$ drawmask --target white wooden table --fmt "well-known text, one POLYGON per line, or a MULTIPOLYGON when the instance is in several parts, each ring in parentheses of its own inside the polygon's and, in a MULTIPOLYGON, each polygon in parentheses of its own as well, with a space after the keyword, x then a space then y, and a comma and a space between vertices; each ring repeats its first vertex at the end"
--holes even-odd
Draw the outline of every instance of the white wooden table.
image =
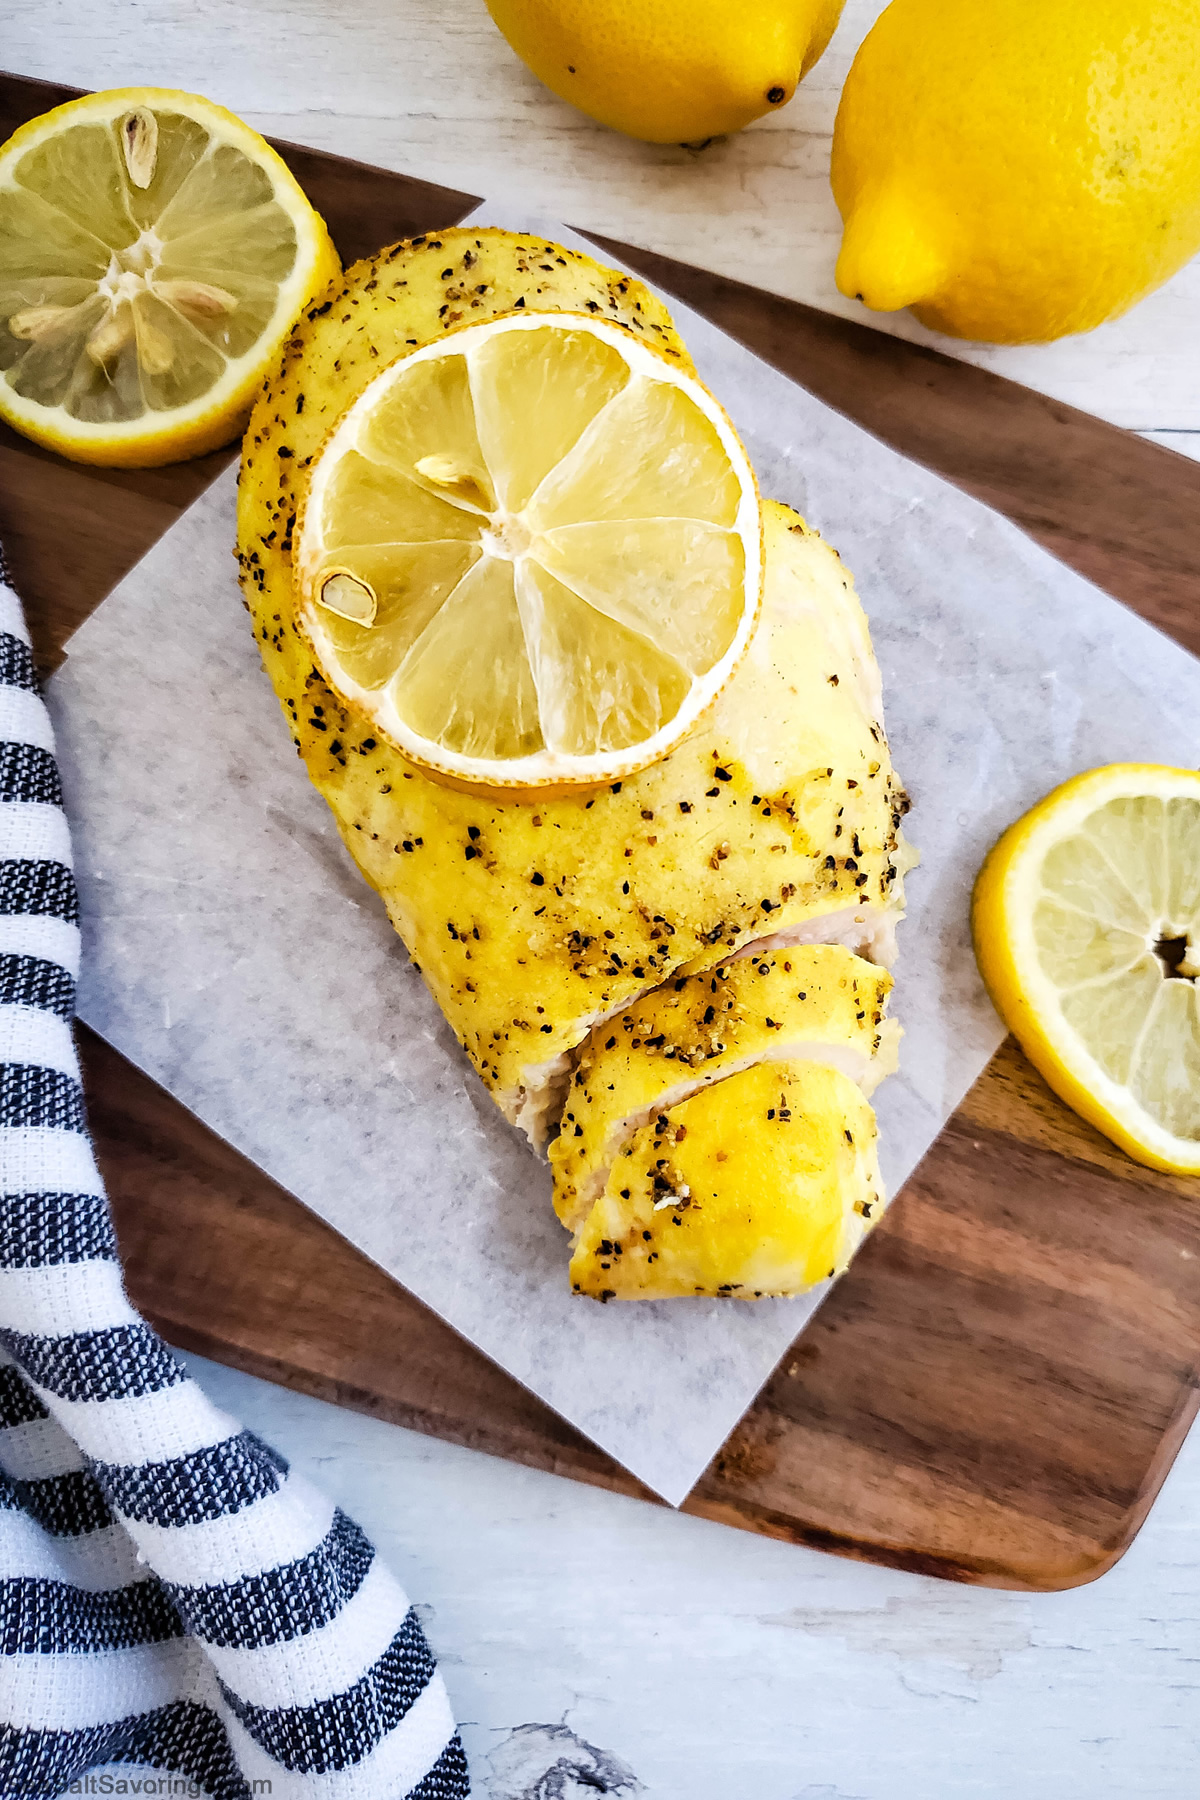
POLYGON ((677 1800, 1194 1800, 1200 1763, 1200 1434, 1192 1435, 1134 1548, 1100 1583, 1059 1595, 1032 1596, 964 1587, 861 1565, 769 1541, 469 1452, 293 1394, 195 1358, 188 1360, 214 1399, 267 1438, 364 1525, 422 1610, 461 1724, 480 1800, 595 1800, 595 1793, 677 1800), (558 1761, 594 1779, 542 1780, 558 1761))
POLYGON ((271 134, 392 167, 490 198, 511 197, 559 219, 678 257, 959 354, 1192 454, 1200 455, 1200 258, 1126 318, 1083 338, 1017 350, 969 348, 926 331, 907 315, 876 315, 838 294, 832 277, 841 225, 828 186, 829 141, 844 73, 883 0, 849 0, 831 47, 788 108, 701 152, 641 144, 604 130, 546 91, 507 48, 480 0, 108 0, 4 0, 0 62, 16 71, 92 87, 151 82, 202 90, 271 134))
MULTIPOLYGON (((197 1361, 211 1395, 272 1441, 365 1524, 425 1612, 472 1759, 477 1793, 492 1800, 589 1800, 596 1794, 691 1800, 1191 1800, 1200 1758, 1200 1436, 1191 1439, 1132 1553, 1095 1587, 1040 1598, 950 1586, 781 1546, 456 1449, 197 1361)), ((784 113, 702 153, 642 146, 601 131, 540 88, 498 38, 480 0, 5 0, 2 63, 19 72, 91 86, 154 82, 205 91, 269 132, 524 205, 850 315, 863 313, 832 285, 839 222, 827 186, 828 141, 842 77, 881 0, 851 0, 830 53, 784 113)), ((963 350, 899 316, 870 322, 952 350, 1192 454, 1200 454, 1200 261, 1124 320, 1086 338, 1024 351, 963 350)))

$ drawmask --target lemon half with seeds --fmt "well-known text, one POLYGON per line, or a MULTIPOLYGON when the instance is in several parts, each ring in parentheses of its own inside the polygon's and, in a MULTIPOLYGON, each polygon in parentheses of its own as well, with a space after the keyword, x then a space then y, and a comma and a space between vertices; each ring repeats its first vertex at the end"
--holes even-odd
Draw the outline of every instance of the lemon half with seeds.
POLYGON ((343 416, 313 466, 295 549, 298 616, 322 673, 340 696, 417 764, 469 785, 538 789, 612 782, 667 754, 716 697, 749 641, 761 602, 761 516, 754 471, 726 414, 699 381, 623 326, 585 314, 516 312, 452 331, 382 371, 343 416))
POLYGON ((204 453, 238 435, 264 375, 301 307, 331 281, 341 267, 325 226, 278 154, 232 114, 200 97, 166 89, 134 88, 86 96, 27 123, 0 150, 0 416, 21 432, 77 461, 120 466, 150 466, 204 453))
POLYGON ((1053 1089, 1073 1108, 1141 1163, 1179 1173, 1200 1173, 1200 772, 1152 765, 1118 764, 1088 772, 1064 784, 1009 829, 990 853, 977 880, 972 923, 981 972, 1000 1015, 1053 1089))

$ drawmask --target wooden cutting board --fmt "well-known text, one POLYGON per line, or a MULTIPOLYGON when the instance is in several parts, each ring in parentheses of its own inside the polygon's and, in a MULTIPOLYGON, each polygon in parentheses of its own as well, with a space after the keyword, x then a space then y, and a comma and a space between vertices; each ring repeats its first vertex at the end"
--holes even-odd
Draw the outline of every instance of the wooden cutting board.
MULTIPOLYGON (((1115 1563, 1137 1531, 1197 1409, 1200 1374, 1200 1184, 1140 1170, 1059 1104, 1010 1041, 1001 1051, 690 1496, 684 1510, 799 1543, 982 1585, 1054 1590, 1090 1580, 1115 1563)), ((172 1342, 277 1381, 461 1443, 648 1499, 638 1483, 85 1028, 80 1032, 93 1129, 113 1201, 133 1299, 172 1342)), ((1200 647, 1200 466, 1028 390, 928 350, 627 246, 603 242, 603 251, 681 296, 783 371, 902 451, 1004 512, 1057 555, 1195 651, 1200 647)), ((46 670, 72 630, 230 460, 228 451, 174 469, 129 473, 76 468, 0 429, 0 529, 46 670)), ((313 152, 280 146, 349 260, 405 235, 449 226, 473 208, 474 197, 313 152)), ((15 77, 0 77, 0 135, 75 92, 15 77)))

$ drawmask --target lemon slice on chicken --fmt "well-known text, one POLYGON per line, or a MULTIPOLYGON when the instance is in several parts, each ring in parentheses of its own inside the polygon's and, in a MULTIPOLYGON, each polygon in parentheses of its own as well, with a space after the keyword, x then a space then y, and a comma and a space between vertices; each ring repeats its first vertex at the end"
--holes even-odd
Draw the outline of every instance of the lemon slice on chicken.
POLYGON ((138 88, 94 94, 66 104, 24 125, 0 151, 0 416, 21 432, 75 460, 118 466, 152 466, 200 454, 237 436, 269 365, 302 306, 332 281, 340 266, 326 228, 280 157, 242 121, 203 98, 171 90, 138 88))
POLYGON ((720 691, 754 631, 762 584, 761 520, 755 474, 720 405, 697 380, 622 326, 584 314, 516 313, 458 329, 391 365, 370 384, 339 422, 314 466, 297 544, 299 615, 325 677, 343 699, 414 762, 471 785, 537 789, 614 781, 662 757, 684 736, 720 691))
POLYGON ((997 1009, 1052 1088, 1072 1107, 1141 1163, 1174 1172, 1200 1174, 1200 772, 1152 765, 1118 764, 1090 771, 1062 785, 1008 830, 991 852, 976 883, 972 923, 980 968, 997 1009))

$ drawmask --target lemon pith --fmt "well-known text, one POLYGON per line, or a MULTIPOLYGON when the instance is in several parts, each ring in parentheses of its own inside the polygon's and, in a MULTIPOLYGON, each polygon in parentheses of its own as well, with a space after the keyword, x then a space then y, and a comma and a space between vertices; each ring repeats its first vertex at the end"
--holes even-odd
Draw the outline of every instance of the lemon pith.
POLYGON ((167 89, 129 88, 82 97, 25 124, 0 151, 0 416, 27 435, 76 460, 115 466, 148 466, 194 456, 229 441, 244 423, 262 378, 300 307, 326 286, 340 266, 326 229, 280 157, 249 126, 202 97, 167 89))
POLYGON ((951 8, 936 0, 891 0, 862 43, 843 89, 834 135, 830 180, 845 226, 836 275, 840 291, 880 311, 910 307, 925 325, 956 337, 1002 343, 1042 342, 1089 329, 1117 316, 1172 275, 1200 246, 1200 0, 1089 0, 1088 5, 1047 5, 1044 0, 968 0, 951 8))
POLYGON ((1048 1083, 1066 1102, 1138 1161, 1177 1173, 1200 1173, 1200 786, 1200 772, 1125 763, 1090 771, 1059 787, 1004 834, 987 858, 978 878, 971 913, 979 966, 997 1010, 1048 1083))
POLYGON ((694 377, 621 326, 583 314, 522 312, 463 326, 384 369, 346 412, 313 467, 298 529, 297 568, 304 628, 331 683, 411 758, 459 779, 511 787, 612 781, 664 755, 709 705, 750 642, 761 593, 761 525, 754 473, 724 413, 694 377))

